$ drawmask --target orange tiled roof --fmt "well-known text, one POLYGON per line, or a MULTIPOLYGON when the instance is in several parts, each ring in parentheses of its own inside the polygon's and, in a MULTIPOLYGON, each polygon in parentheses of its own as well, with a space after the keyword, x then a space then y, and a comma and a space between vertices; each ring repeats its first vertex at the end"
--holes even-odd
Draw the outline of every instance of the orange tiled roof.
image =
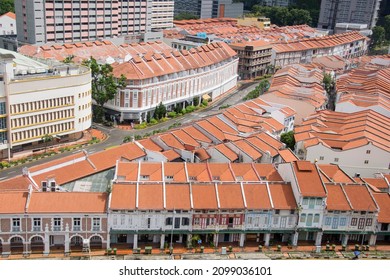
POLYGON ((163 201, 163 186, 160 184, 141 184, 143 185, 139 185, 138 202, 138 209, 143 210, 161 210, 164 208, 163 201))
POLYGON ((376 211, 378 210, 376 204, 371 195, 367 187, 363 185, 344 185, 343 188, 345 192, 348 197, 353 210, 358 211, 376 211))
POLYGON ((378 216, 378 222, 381 223, 390 223, 390 195, 387 193, 374 193, 373 195, 380 209, 378 216))
POLYGON ((320 176, 319 172, 314 164, 308 161, 297 161, 292 163, 297 180, 300 191, 303 196, 325 197, 326 193, 320 176))
POLYGON ((113 184, 110 205, 109 204, 110 209, 117 210, 132 210, 136 208, 136 185, 124 184, 113 184))
POLYGON ((326 207, 328 211, 332 211, 336 210, 341 211, 348 211, 352 210, 351 206, 348 201, 348 199, 341 185, 326 184, 326 188, 328 192, 327 200, 327 204, 326 207))
POLYGON ((28 208, 28 213, 106 213, 107 193, 79 192, 33 192, 31 196, 28 208))
POLYGON ((355 183, 355 181, 346 174, 338 165, 330 164, 319 164, 318 167, 322 175, 326 176, 325 177, 329 182, 342 183, 355 183))
POLYGON ((294 136, 297 142, 303 141, 305 148, 320 143, 329 148, 344 150, 348 150, 367 145, 370 141, 375 146, 385 151, 390 151, 390 142, 388 125, 390 118, 371 110, 367 110, 354 113, 343 113, 324 110, 312 115, 304 120, 301 125, 296 127, 296 132, 294 136))
POLYGON ((167 184, 165 188, 166 188, 166 209, 169 210, 179 209, 184 210, 190 210, 191 208, 190 188, 189 184, 167 184))
POLYGON ((3 214, 21 214, 25 212, 26 203, 27 203, 28 192, 24 192, 20 191, 22 192, 0 192, 0 213, 3 214))
POLYGON ((247 207, 249 210, 253 210, 272 209, 272 207, 268 193, 266 184, 256 184, 252 183, 254 184, 245 184, 244 187, 244 191, 246 199, 247 207))
POLYGON ((290 184, 274 183, 270 183, 269 186, 270 192, 274 207, 274 209, 293 210, 297 208, 297 206, 293 192, 290 184))
POLYGON ((0 19, 2 17, 9 17, 15 20, 16 20, 16 16, 15 13, 11 12, 8 12, 2 15, 0 15, 0 19))

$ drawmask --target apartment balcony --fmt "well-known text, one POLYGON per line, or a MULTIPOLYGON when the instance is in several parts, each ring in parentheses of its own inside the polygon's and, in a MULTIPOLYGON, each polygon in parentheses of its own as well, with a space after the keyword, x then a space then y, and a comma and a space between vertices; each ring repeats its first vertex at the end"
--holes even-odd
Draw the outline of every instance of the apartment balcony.
POLYGON ((34 226, 33 229, 34 232, 38 232, 41 231, 41 227, 39 226, 34 226))
POLYGON ((95 231, 100 231, 101 230, 100 226, 93 226, 92 230, 95 231))
POLYGON ((244 58, 253 59, 262 57, 271 56, 272 53, 270 52, 265 52, 267 53, 255 54, 247 54, 241 55, 238 57, 244 58))
POLYGON ((21 231, 21 227, 19 226, 13 226, 12 228, 12 232, 20 232, 21 231))
POLYGON ((60 226, 53 226, 53 231, 62 231, 62 227, 60 226))
POLYGON ((81 226, 73 226, 73 231, 81 231, 81 226))

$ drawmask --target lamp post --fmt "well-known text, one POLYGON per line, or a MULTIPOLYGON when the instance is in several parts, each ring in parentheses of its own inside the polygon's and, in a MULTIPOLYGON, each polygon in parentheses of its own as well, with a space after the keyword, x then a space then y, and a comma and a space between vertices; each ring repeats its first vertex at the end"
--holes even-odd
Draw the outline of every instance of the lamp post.
POLYGON ((173 211, 172 226, 171 232, 170 245, 170 254, 174 253, 173 252, 173 231, 174 227, 175 215, 175 207, 173 211))

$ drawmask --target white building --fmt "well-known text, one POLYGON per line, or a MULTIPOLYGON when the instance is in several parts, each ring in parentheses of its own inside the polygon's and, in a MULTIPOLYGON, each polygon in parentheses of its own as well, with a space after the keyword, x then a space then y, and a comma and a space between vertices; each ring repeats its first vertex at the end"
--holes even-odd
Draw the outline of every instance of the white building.
POLYGON ((214 43, 200 47, 181 51, 174 50, 150 53, 141 56, 136 54, 131 60, 123 63, 112 63, 114 76, 119 77, 123 74, 127 79, 127 87, 119 91, 115 98, 105 104, 105 108, 110 109, 113 114, 120 115, 119 121, 125 120, 137 122, 142 122, 146 120, 147 111, 152 113, 157 105, 161 102, 170 110, 177 104, 185 108, 186 104, 193 104, 193 100, 197 96, 199 104, 204 97, 213 99, 236 87, 238 77, 237 73, 238 59, 235 52, 225 43, 214 43))
POLYGON ((50 67, 46 64, 38 62, 11 51, 0 50, 0 78, 3 82, 0 86, 0 144, 1 158, 9 156, 9 152, 16 152, 28 146, 37 145, 44 135, 50 135, 59 140, 64 138, 75 139, 81 136, 82 131, 89 128, 91 124, 91 101, 91 76, 90 71, 87 67, 60 64, 54 67, 50 67))
POLYGON ((361 176, 370 177, 377 173, 388 173, 390 165, 389 134, 388 124, 390 120, 389 118, 376 112, 369 110, 353 113, 345 113, 326 111, 321 111, 304 120, 302 124, 295 129, 295 136, 296 144, 295 149, 298 157, 312 162, 316 161, 320 164, 331 163, 337 164, 351 176, 355 176, 358 172, 361 176))
POLYGON ((0 16, 0 36, 5 35, 12 35, 16 34, 16 17, 14 13, 10 12, 7 13, 0 16))
POLYGON ((171 28, 173 27, 174 9, 174 1, 172 0, 156 0, 152 1, 152 8, 151 29, 160 29, 171 28))

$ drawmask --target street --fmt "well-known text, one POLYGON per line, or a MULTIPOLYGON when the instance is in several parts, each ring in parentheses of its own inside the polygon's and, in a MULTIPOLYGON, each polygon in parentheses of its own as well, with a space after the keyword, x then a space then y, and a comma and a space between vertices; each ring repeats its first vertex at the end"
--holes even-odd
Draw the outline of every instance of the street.
MULTIPOLYGON (((168 127, 176 123, 180 123, 184 125, 192 123, 198 120, 222 112, 219 107, 227 105, 232 106, 242 102, 242 100, 248 92, 254 89, 259 82, 248 82, 241 85, 240 88, 214 102, 207 107, 205 109, 188 114, 141 130, 130 130, 128 131, 115 128, 111 128, 98 124, 94 124, 95 127, 105 133, 108 137, 105 141, 83 148, 89 153, 94 153, 105 150, 105 149, 122 144, 125 136, 143 135, 147 133, 151 133, 155 130, 164 129, 168 129, 168 127)), ((54 155, 50 157, 41 159, 37 161, 23 164, 0 171, 0 180, 8 179, 22 174, 22 169, 26 167, 28 168, 40 164, 48 162, 79 152, 81 150, 77 150, 54 155)))

